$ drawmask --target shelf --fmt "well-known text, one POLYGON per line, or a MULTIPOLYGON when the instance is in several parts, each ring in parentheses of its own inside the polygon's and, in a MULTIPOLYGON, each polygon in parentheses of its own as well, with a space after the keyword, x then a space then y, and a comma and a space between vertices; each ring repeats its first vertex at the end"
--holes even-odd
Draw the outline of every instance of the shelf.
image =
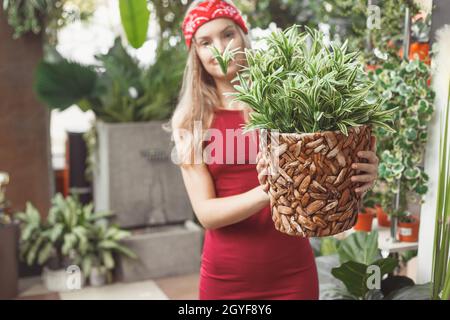
MULTIPOLYGON (((393 242, 390 236, 390 227, 379 227, 377 223, 376 218, 373 223, 372 231, 378 231, 378 246, 381 251, 383 256, 387 255, 390 253, 397 253, 406 251, 411 250, 418 250, 418 242, 404 242, 396 241, 398 242, 393 242)), ((341 239, 345 238, 351 234, 351 233, 356 232, 353 228, 335 236, 337 239, 341 239)))

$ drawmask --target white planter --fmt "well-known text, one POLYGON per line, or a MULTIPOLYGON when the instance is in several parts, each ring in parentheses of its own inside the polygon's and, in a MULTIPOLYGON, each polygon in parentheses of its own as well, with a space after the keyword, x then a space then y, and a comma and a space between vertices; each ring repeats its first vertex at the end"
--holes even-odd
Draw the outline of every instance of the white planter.
POLYGON ((182 179, 179 167, 171 161, 172 144, 170 134, 162 129, 162 120, 140 123, 125 123, 111 124, 97 121, 97 165, 94 171, 94 197, 96 210, 114 212, 116 221, 121 227, 139 227, 182 222, 193 218, 193 212, 182 179))

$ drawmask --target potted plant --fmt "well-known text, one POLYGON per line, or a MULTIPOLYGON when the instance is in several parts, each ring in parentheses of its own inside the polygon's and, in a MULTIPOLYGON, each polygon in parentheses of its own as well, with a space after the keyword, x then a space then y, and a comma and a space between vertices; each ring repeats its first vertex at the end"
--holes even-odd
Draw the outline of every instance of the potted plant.
POLYGON ((40 100, 52 108, 62 110, 76 104, 84 111, 91 110, 96 114, 95 133, 95 146, 89 146, 94 155, 89 155, 90 160, 96 160, 92 169, 93 174, 94 200, 96 209, 116 212, 115 221, 122 227, 140 227, 174 222, 181 222, 192 218, 192 212, 186 209, 189 205, 189 201, 181 183, 174 183, 181 180, 181 176, 172 163, 170 135, 163 130, 163 124, 169 117, 175 107, 186 55, 183 49, 172 47, 168 50, 158 50, 155 63, 147 68, 142 67, 136 59, 129 54, 121 39, 117 38, 108 53, 96 55, 97 64, 88 66, 69 61, 61 57, 55 62, 40 62, 35 75, 35 88, 40 100), (171 190, 171 197, 160 194, 166 190, 171 190), (178 201, 170 201, 173 195, 178 201))
POLYGON ((403 276, 393 275, 400 262, 396 258, 390 257, 382 258, 378 246, 378 233, 374 231, 369 233, 354 233, 340 241, 338 249, 339 261, 341 265, 331 270, 332 275, 337 279, 341 281, 342 285, 339 284, 332 288, 326 289, 324 295, 328 299, 365 300, 427 300, 431 298, 430 283, 422 285, 416 285, 412 279, 403 276), (379 267, 378 272, 374 269, 375 266, 379 267), (379 285, 378 289, 375 285, 379 285))
POLYGON ((88 231, 88 246, 85 252, 82 252, 76 257, 75 262, 81 266, 85 277, 89 279, 90 286, 101 286, 112 281, 112 272, 115 267, 115 255, 121 254, 129 258, 136 259, 137 255, 120 242, 123 239, 130 236, 130 232, 121 229, 115 225, 110 225, 109 220, 102 220, 92 224, 88 231))
POLYGON ((419 220, 415 217, 408 211, 403 211, 396 214, 398 221, 398 240, 405 242, 418 242, 419 224, 419 220))
POLYGON ((352 163, 364 161, 356 155, 360 150, 370 150, 371 125, 378 125, 392 132, 387 123, 393 110, 380 111, 380 98, 370 96, 372 84, 367 78, 362 65, 356 61, 358 52, 347 52, 347 43, 340 46, 333 44, 330 49, 324 44, 323 33, 310 29, 301 33, 296 24, 282 32, 274 32, 267 40, 268 50, 246 50, 248 67, 237 76, 241 83, 236 88, 238 92, 231 94, 238 100, 248 104, 253 109, 246 130, 262 129, 261 148, 269 159, 269 193, 273 220, 277 230, 292 235, 311 237, 316 236, 327 236, 339 233, 350 228, 355 224, 359 207, 360 196, 353 191, 360 184, 351 182, 350 178, 357 173, 351 167, 352 163))
POLYGON ((384 199, 382 191, 376 188, 374 188, 367 193, 364 198, 364 206, 370 210, 377 219, 378 227, 390 227, 390 216, 385 212, 383 208, 384 204, 384 199))
POLYGON ((16 297, 18 293, 18 275, 17 252, 17 238, 18 232, 17 224, 11 219, 8 211, 9 207, 9 204, 6 198, 5 191, 6 186, 9 182, 9 175, 4 172, 0 172, 0 262, 0 299, 11 299, 16 297))
POLYGON ((354 224, 354 229, 358 231, 363 231, 368 232, 372 231, 372 226, 375 215, 372 209, 373 208, 364 208, 358 212, 357 221, 355 225, 354 224))
MULTIPOLYGON (((423 203, 423 196, 428 192, 428 175, 424 172, 423 161, 425 145, 428 140, 428 125, 434 111, 433 105, 434 93, 427 83, 430 73, 429 66, 417 59, 399 62, 395 59, 390 59, 383 64, 382 68, 370 74, 371 79, 375 81, 376 89, 385 99, 382 105, 383 110, 390 110, 397 108, 393 115, 395 132, 390 132, 381 127, 375 128, 374 133, 377 137, 377 153, 380 161, 378 174, 379 178, 375 187, 381 192, 381 199, 380 204, 383 210, 388 213, 407 211, 409 204, 423 203)), ((398 226, 395 221, 393 226, 398 226)), ((395 237, 395 232, 391 235, 395 237)))
MULTIPOLYGON (((431 26, 431 14, 425 16, 423 13, 419 13, 412 19, 414 20, 411 27, 411 42, 409 50, 408 59, 412 60, 416 58, 416 57, 420 60, 429 65, 430 63, 430 58, 429 53, 430 49, 429 42, 429 37, 431 26)), ((399 51, 399 56, 403 58, 403 47, 399 51)))
MULTIPOLYGON (((44 265, 42 277, 44 283, 50 291, 66 291, 72 289, 67 287, 67 282, 70 275, 67 271, 69 267, 79 264, 78 269, 87 275, 90 270, 86 268, 87 264, 80 264, 80 258, 89 253, 91 235, 94 231, 95 224, 112 215, 107 212, 93 212, 93 204, 83 206, 76 198, 71 197, 63 198, 62 194, 57 194, 52 200, 52 206, 46 220, 42 220, 39 213, 29 202, 24 212, 19 212, 14 216, 21 222, 20 249, 21 258, 29 265, 36 263, 44 265)), ((80 285, 85 281, 81 274, 80 285)))
POLYGON ((376 211, 376 215, 379 227, 389 227, 391 226, 391 222, 390 215, 389 215, 386 213, 381 205, 377 204, 375 207, 376 211))

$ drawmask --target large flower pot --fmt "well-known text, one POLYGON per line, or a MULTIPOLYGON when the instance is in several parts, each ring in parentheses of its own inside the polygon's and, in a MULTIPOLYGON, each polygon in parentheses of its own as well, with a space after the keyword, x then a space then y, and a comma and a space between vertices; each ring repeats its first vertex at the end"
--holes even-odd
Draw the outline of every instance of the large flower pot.
POLYGON ((162 129, 163 121, 150 121, 152 122, 128 123, 110 123, 98 122, 96 127, 98 135, 97 162, 94 172, 94 199, 96 210, 103 211, 111 211, 115 213, 115 222, 125 228, 138 228, 146 226, 180 223, 193 218, 193 212, 184 186, 179 168, 171 160, 172 145, 170 135, 162 129))
POLYGON ((348 137, 339 131, 327 131, 315 133, 299 134, 294 133, 290 134, 269 132, 266 138, 261 139, 261 150, 269 155, 269 192, 272 217, 276 229, 289 235, 308 237, 317 237, 328 236, 340 233, 354 226, 360 207, 360 195, 353 190, 362 184, 349 179, 358 172, 350 167, 354 162, 365 162, 366 160, 357 156, 358 151, 371 149, 370 141, 371 129, 368 125, 348 128, 348 137))
POLYGON ((415 219, 414 221, 410 222, 398 222, 398 237, 400 241, 405 242, 417 242, 418 240, 419 226, 419 220, 415 219))

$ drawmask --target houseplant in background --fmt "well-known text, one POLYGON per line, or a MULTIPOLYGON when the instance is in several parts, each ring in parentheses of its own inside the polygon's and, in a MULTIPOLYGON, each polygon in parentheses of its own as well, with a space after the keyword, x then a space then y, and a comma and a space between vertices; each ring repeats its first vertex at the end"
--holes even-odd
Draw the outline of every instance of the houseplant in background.
POLYGON ((417 242, 418 240, 419 224, 419 220, 408 211, 404 211, 397 214, 398 224, 398 240, 406 242, 417 242))
MULTIPOLYGON (((412 60, 417 57, 420 60, 429 65, 430 63, 430 58, 429 53, 430 49, 429 44, 429 37, 431 26, 431 14, 427 15, 420 13, 413 18, 411 29, 411 42, 408 57, 411 61, 412 60)), ((403 57, 403 49, 402 47, 398 53, 399 57, 403 57)))
MULTIPOLYGON (((89 254, 92 245, 91 240, 96 233, 96 225, 112 214, 105 212, 93 212, 92 204, 84 206, 75 198, 71 197, 63 198, 61 194, 57 194, 52 200, 52 206, 46 220, 42 220, 38 211, 28 202, 25 212, 18 212, 15 216, 21 224, 20 251, 21 258, 29 265, 36 263, 44 265, 43 274, 43 280, 48 289, 52 291, 68 291, 66 284, 67 276, 66 269, 70 266, 79 263, 81 258, 89 254)), ((85 262, 80 264, 82 270, 85 275, 90 274, 90 265, 85 262)), ((119 240, 128 234, 122 231, 114 229, 114 237, 117 237, 116 232, 120 232, 119 240)), ((112 265, 109 260, 108 266, 112 265)))
POLYGON ((269 161, 269 191, 273 219, 277 230, 291 235, 308 236, 326 236, 341 232, 355 225, 361 197, 353 191, 360 183, 354 183, 349 179, 357 172, 351 168, 352 163, 364 161, 356 155, 360 150, 370 150, 371 125, 378 125, 389 131, 393 130, 387 125, 392 110, 380 111, 381 100, 376 98, 369 100, 372 84, 367 78, 361 64, 357 62, 358 52, 347 52, 347 44, 339 46, 333 43, 330 49, 325 45, 322 33, 309 29, 304 34, 298 31, 299 26, 295 25, 282 32, 274 32, 267 40, 267 50, 246 50, 248 65, 237 77, 241 83, 235 87, 238 92, 230 94, 237 100, 248 104, 253 109, 246 130, 261 129, 268 131, 270 139, 261 138, 261 150, 266 150, 269 161), (268 140, 279 140, 279 144, 274 145, 268 140))
POLYGON ((158 43, 155 62, 147 67, 141 66, 118 37, 108 53, 97 55, 96 65, 85 66, 60 58, 51 62, 42 62, 35 73, 35 89, 41 100, 50 107, 62 110, 74 104, 78 105, 82 110, 92 110, 96 116, 95 129, 90 132, 88 147, 93 153, 88 155, 91 165, 90 170, 93 174, 95 210, 114 212, 113 222, 123 228, 132 229, 132 234, 125 242, 141 257, 140 261, 119 257, 118 274, 125 282, 191 272, 197 269, 199 256, 195 254, 201 247, 201 228, 191 221, 194 215, 182 181, 181 173, 171 160, 172 145, 170 134, 163 129, 163 125, 170 116, 176 105, 187 55, 183 43, 168 41, 169 49, 158 43), (162 257, 157 253, 159 248, 169 246, 174 254, 162 257), (191 251, 186 253, 187 242, 191 251))
POLYGON ((433 106, 434 92, 426 83, 430 76, 430 71, 428 66, 418 59, 398 62, 393 58, 384 63, 380 69, 370 73, 371 78, 375 81, 377 91, 385 98, 382 108, 386 110, 398 109, 393 114, 395 132, 386 131, 382 126, 374 130, 378 143, 377 152, 380 160, 379 171, 379 177, 376 188, 382 192, 382 208, 389 214, 394 213, 395 217, 399 212, 408 211, 409 205, 421 202, 428 189, 427 183, 428 177, 423 168, 423 157, 426 143, 428 139, 427 128, 434 110, 433 106))
POLYGON ((60 58, 59 62, 42 62, 36 72, 35 88, 40 99, 50 107, 62 110, 76 103, 83 110, 92 110, 96 116, 95 133, 90 135, 90 141, 96 141, 96 146, 89 145, 94 154, 89 155, 89 160, 99 160, 93 163, 95 203, 97 209, 118 212, 117 221, 124 227, 142 226, 153 223, 165 223, 168 218, 162 214, 175 215, 184 212, 178 220, 184 220, 186 215, 190 215, 185 209, 188 205, 188 200, 182 187, 176 187, 180 202, 168 201, 168 197, 161 197, 161 190, 174 190, 174 186, 156 185, 181 179, 170 160, 170 135, 162 130, 163 121, 169 118, 175 106, 182 75, 186 53, 178 48, 172 48, 168 51, 157 50, 155 63, 147 68, 141 67, 136 59, 131 56, 123 45, 121 39, 117 38, 113 46, 106 55, 96 55, 100 65, 85 66, 60 58), (160 210, 154 203, 164 201, 164 211, 152 215, 152 210, 160 210), (115 189, 111 181, 117 181, 128 194, 115 189), (115 169, 129 163, 135 164, 126 171, 115 169), (148 166, 155 161, 162 167, 158 170, 148 166), (152 190, 144 191, 142 187, 146 182, 152 190), (163 178, 157 177, 162 174, 167 175, 163 178), (153 197, 148 195, 157 192, 153 197))
POLYGON ((372 208, 367 208, 363 208, 358 212, 358 216, 356 224, 354 225, 354 229, 358 231, 362 231, 369 232, 372 230, 373 219, 375 218, 375 214, 372 208))
POLYGON ((363 200, 363 204, 365 208, 369 208, 369 210, 376 216, 377 220, 378 227, 390 227, 390 216, 384 211, 383 207, 385 207, 384 203, 385 199, 383 192, 378 189, 376 184, 375 188, 368 191, 363 200))
POLYGON ((430 299, 430 284, 416 285, 412 279, 404 276, 394 275, 394 272, 398 265, 399 261, 393 257, 382 258, 378 245, 378 233, 375 231, 368 233, 355 232, 339 242, 337 251, 339 256, 340 266, 332 269, 333 276, 341 281, 343 285, 338 285, 334 288, 330 288, 325 295, 325 299, 375 300, 417 300, 430 299), (379 269, 379 274, 374 273, 374 269, 379 269), (380 279, 375 279, 374 277, 380 276, 380 279))
POLYGON ((121 254, 133 259, 137 258, 136 254, 124 245, 119 242, 132 234, 129 231, 121 230, 118 226, 110 224, 108 220, 104 219, 98 221, 89 228, 87 233, 88 241, 88 245, 85 251, 79 253, 73 262, 80 265, 86 278, 89 278, 89 283, 93 286, 100 286, 106 283, 112 282, 113 276, 112 272, 116 266, 114 255, 121 254))

